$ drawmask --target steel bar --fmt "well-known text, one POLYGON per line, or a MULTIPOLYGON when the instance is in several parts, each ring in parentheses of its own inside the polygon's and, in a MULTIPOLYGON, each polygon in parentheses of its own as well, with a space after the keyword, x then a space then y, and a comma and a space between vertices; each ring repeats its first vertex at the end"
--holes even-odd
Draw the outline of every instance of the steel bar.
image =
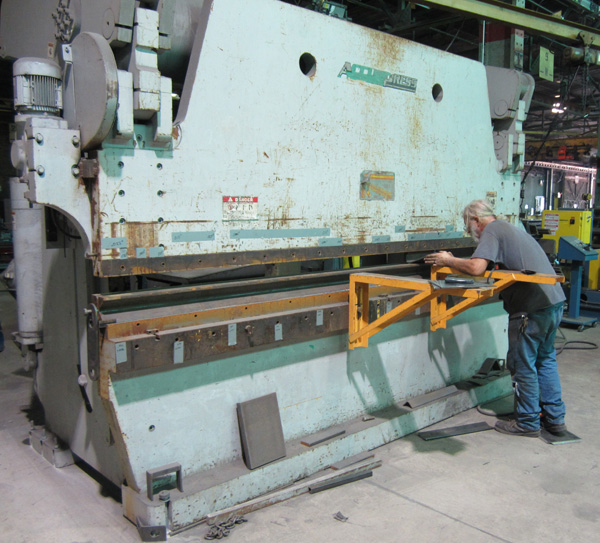
POLYGON ((367 472, 359 473, 354 475, 350 475, 342 479, 340 479, 327 483, 323 483, 319 485, 311 486, 309 488, 309 493, 313 494, 352 482, 367 478, 372 476, 372 470, 367 472))
MULTIPOLYGON (((197 284, 189 286, 164 288, 159 289, 106 294, 93 294, 93 303, 104 314, 121 311, 152 308, 167 305, 171 306, 228 297, 245 296, 261 293, 338 284, 347 284, 349 275, 356 272, 356 269, 344 269, 327 272, 319 272, 283 277, 267 277, 221 282, 212 282, 208 284, 197 284)), ((370 272, 379 272, 388 275, 400 274, 405 275, 419 275, 423 272, 429 273, 430 266, 414 263, 376 266, 361 269, 370 272)))
POLYGON ((302 439, 301 443, 306 446, 311 447, 339 436, 343 435, 347 432, 342 429, 333 430, 329 429, 306 437, 302 439))
POLYGON ((411 398, 404 402, 403 406, 415 409, 427 404, 438 400, 445 397, 455 394, 459 392, 455 385, 451 385, 444 388, 424 394, 411 398))
MULTIPOLYGON (((491 277, 492 279, 505 280, 509 279, 520 282, 543 284, 550 284, 561 283, 565 281, 565 277, 561 275, 545 274, 528 272, 525 270, 518 271, 508 270, 494 270, 489 275, 473 278, 476 280, 484 281, 491 277)), ((440 274, 456 274, 461 272, 449 267, 439 267, 436 271, 440 274)))
POLYGON ((566 431, 560 435, 555 435, 543 429, 542 429, 540 438, 546 442, 546 443, 554 445, 574 443, 581 441, 580 437, 568 431, 566 431))
MULTIPOLYGON (((283 249, 264 251, 256 251, 178 256, 166 256, 162 258, 134 258, 111 260, 101 260, 95 255, 94 269, 96 274, 102 276, 120 276, 158 274, 208 268, 223 268, 232 266, 266 264, 348 257, 413 252, 428 252, 445 249, 450 250, 473 247, 475 242, 465 236, 445 239, 436 238, 419 240, 334 246, 322 246, 309 248, 283 249)), ((441 232, 431 230, 432 235, 441 232)))
POLYGON ((419 432, 417 435, 425 441, 442 438, 450 437, 483 431, 490 430, 493 428, 485 422, 479 422, 470 424, 459 426, 436 430, 419 432))

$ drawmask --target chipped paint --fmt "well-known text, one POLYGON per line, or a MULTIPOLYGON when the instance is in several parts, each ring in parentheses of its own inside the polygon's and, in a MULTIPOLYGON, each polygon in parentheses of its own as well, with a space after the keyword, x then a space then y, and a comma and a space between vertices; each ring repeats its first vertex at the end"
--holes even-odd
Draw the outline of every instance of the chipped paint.
MULTIPOLYGON (((375 251, 372 239, 389 239, 390 246, 407 241, 408 232, 396 231, 395 225, 406 225, 411 234, 444 231, 445 224, 457 224, 461 207, 477 194, 495 191, 499 181, 490 126, 485 68, 475 62, 450 55, 387 34, 345 23, 334 39, 331 28, 342 22, 298 12, 281 27, 271 21, 245 17, 246 6, 232 11, 227 3, 211 15, 190 93, 186 116, 172 131, 178 143, 173 150, 158 151, 140 147, 100 152, 106 155, 98 181, 97 237, 127 236, 129 248, 165 246, 165 257, 160 263, 120 262, 126 271, 185 269, 201 266, 294 261, 313 248, 315 257, 341 255, 346 246, 358 245, 368 253, 375 251), (390 73, 417 79, 415 93, 337 77, 344 61, 390 73), (332 247, 318 247, 316 240, 264 237, 231 240, 230 229, 268 230, 330 228, 332 239, 341 239, 343 244, 335 254, 332 247), (223 223, 221 199, 226 194, 252 194, 258 198, 258 211, 252 223, 223 223), (360 172, 395 172, 393 201, 387 187, 378 187, 382 200, 360 200, 360 172), (270 72, 257 56, 268 33, 274 63, 282 67, 276 87, 263 85, 270 72), (198 243, 170 243, 173 233, 204 230, 199 224, 209 224, 215 239, 198 243), (318 69, 311 78, 305 77, 297 64, 303 51, 315 57, 318 69), (431 94, 435 83, 444 87, 443 100, 436 102, 431 94), (247 76, 243 87, 230 86, 242 72, 247 76), (311 17, 311 32, 307 34, 301 21, 304 15, 311 17), (233 29, 232 39, 223 40, 222 28, 233 29), (115 198, 115 187, 126 192, 123 198, 115 198), (157 171, 157 161, 165 167, 157 171)), ((511 212, 512 196, 518 197, 518 185, 507 184, 503 213, 511 212)), ((119 260, 117 251, 105 252, 98 258, 119 260)), ((459 246, 460 241, 440 241, 440 247, 459 246)), ((150 132, 142 134, 146 141, 152 141, 150 132)))

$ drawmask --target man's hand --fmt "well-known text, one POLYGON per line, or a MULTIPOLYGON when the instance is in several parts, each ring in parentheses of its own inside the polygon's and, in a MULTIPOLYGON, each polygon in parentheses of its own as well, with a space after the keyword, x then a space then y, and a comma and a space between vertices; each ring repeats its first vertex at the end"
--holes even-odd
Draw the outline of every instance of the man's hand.
POLYGON ((451 252, 445 251, 439 251, 441 252, 432 253, 428 255, 424 258, 425 263, 434 265, 439 266, 451 266, 451 262, 455 261, 454 257, 451 252))
POLYGON ((439 251, 441 252, 432 253, 424 257, 425 263, 440 266, 447 266, 466 274, 474 276, 480 276, 484 274, 489 262, 488 260, 481 258, 460 258, 454 257, 449 251, 439 251))

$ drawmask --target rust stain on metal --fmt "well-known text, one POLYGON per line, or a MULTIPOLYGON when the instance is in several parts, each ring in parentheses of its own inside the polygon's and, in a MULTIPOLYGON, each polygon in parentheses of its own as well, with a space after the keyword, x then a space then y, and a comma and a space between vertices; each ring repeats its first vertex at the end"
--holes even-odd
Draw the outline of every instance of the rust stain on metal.
MULTIPOLYGON (((378 97, 383 95, 384 91, 386 90, 384 87, 377 85, 364 81, 359 80, 354 82, 362 86, 365 91, 366 92, 378 97)), ((368 106, 372 108, 372 105, 368 106)), ((373 97, 370 98, 373 99, 373 97)))
POLYGON ((288 223, 295 221, 302 221, 306 219, 300 217, 296 218, 292 217, 283 216, 281 217, 272 217, 274 218, 268 217, 267 220, 267 229, 276 229, 283 228, 290 225, 288 223))
POLYGON ((161 226, 161 224, 155 223, 129 222, 123 225, 125 228, 125 236, 127 239, 127 243, 128 247, 134 248, 154 247, 158 245, 156 238, 156 226, 161 226))
POLYGON ((372 33, 372 36, 373 45, 371 49, 376 55, 373 60, 380 66, 375 66, 381 69, 389 69, 390 65, 390 61, 401 62, 404 58, 404 48, 406 47, 406 43, 402 39, 382 32, 372 33))
MULTIPOLYGON (((110 223, 111 231, 111 237, 113 238, 117 237, 121 237, 121 231, 120 226, 122 226, 118 223, 113 223, 110 223)), ((114 260, 115 259, 119 258, 120 254, 119 250, 117 249, 112 249, 111 252, 111 256, 114 260)), ((97 253, 100 254, 102 253, 97 253)))
POLYGON ((419 232, 417 233, 426 232, 442 232, 446 230, 440 228, 424 227, 420 227, 422 228, 408 229, 407 228, 406 232, 419 232))
POLYGON ((142 266, 132 266, 130 270, 130 274, 133 275, 142 275, 155 273, 158 271, 157 270, 150 268, 142 266))
POLYGON ((408 109, 407 113, 409 117, 409 128, 412 138, 413 146, 420 144, 423 136, 423 130, 421 120, 422 113, 418 107, 415 101, 412 108, 408 109))

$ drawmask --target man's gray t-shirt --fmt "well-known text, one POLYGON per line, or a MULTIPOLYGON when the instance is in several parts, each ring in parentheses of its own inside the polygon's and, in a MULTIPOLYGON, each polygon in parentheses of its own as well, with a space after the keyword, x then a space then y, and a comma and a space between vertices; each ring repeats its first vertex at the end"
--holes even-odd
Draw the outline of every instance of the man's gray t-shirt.
MULTIPOLYGON (((524 231, 503 220, 494 220, 485 227, 472 258, 482 258, 499 265, 500 269, 515 270, 530 270, 540 273, 551 274, 555 273, 545 253, 536 240, 524 231)), ((560 285, 544 285, 518 282, 503 291, 500 296, 504 302, 505 309, 510 315, 521 312, 530 313, 555 305, 565 300, 565 296, 560 285)))

